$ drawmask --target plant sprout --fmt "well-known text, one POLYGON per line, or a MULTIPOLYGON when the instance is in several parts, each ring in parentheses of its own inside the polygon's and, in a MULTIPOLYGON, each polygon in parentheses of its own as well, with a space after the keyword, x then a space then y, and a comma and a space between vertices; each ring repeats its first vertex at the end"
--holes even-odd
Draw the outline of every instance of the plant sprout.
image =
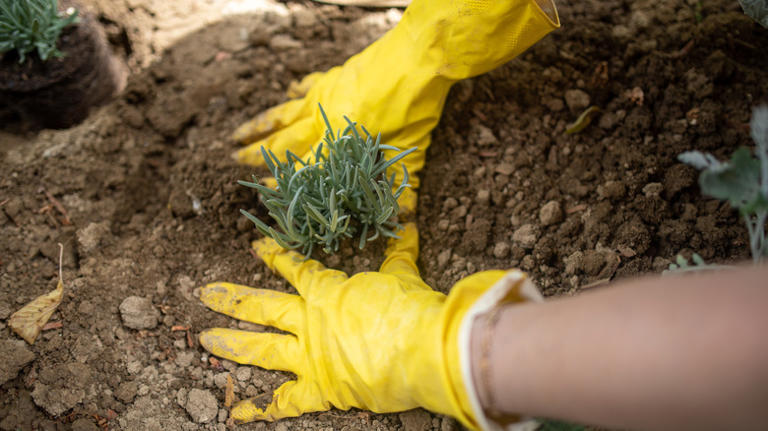
POLYGON ((736 150, 728 162, 720 162, 714 156, 696 151, 685 152, 678 156, 679 160, 702 171, 699 177, 699 183, 703 193, 721 200, 727 200, 734 208, 738 209, 746 224, 750 241, 750 247, 754 263, 760 263, 768 253, 768 237, 766 237, 766 221, 768 221, 768 106, 763 105, 754 110, 750 125, 752 137, 756 145, 755 151, 757 158, 753 158, 749 149, 743 147, 736 150))
POLYGON ((702 257, 698 253, 693 253, 691 260, 693 262, 689 262, 686 258, 679 254, 676 257, 676 263, 671 263, 668 268, 668 270, 663 271, 663 275, 680 273, 685 272, 696 272, 706 270, 716 270, 733 269, 733 266, 710 264, 706 263, 702 257))
POLYGON ((51 56, 62 57, 63 53, 57 49, 56 44, 62 30, 67 26, 74 23, 78 20, 78 11, 70 7, 66 13, 60 13, 58 9, 58 0, 0 0, 0 55, 15 49, 19 56, 19 63, 23 63, 28 53, 36 51, 41 60, 45 61, 51 56))
POLYGON ((270 149, 261 148, 264 159, 277 184, 276 190, 260 184, 254 175, 252 182, 237 181, 242 185, 256 189, 278 229, 269 226, 245 210, 240 211, 255 224, 256 229, 287 249, 301 248, 303 254, 309 257, 317 243, 328 253, 337 252, 340 239, 359 235, 359 248, 381 236, 397 238, 396 231, 403 228, 394 220, 399 211, 397 199, 409 185, 407 170, 403 164, 403 181, 395 188, 395 172, 387 179, 386 170, 415 150, 414 148, 403 151, 395 147, 382 144, 380 133, 374 140, 365 128, 360 126, 366 137, 361 136, 355 123, 344 117, 348 124, 345 129, 334 134, 325 112, 319 107, 327 128, 324 139, 314 152, 314 162, 311 157, 304 161, 290 151, 286 151, 286 162, 281 162, 270 149), (396 155, 389 160, 384 157, 384 150, 397 151, 396 155))

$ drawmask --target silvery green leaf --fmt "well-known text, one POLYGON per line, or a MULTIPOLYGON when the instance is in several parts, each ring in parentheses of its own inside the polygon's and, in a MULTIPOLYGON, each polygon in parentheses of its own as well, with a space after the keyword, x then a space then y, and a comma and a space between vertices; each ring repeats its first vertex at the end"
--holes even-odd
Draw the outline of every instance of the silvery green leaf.
POLYGON ((750 123, 752 136, 756 143, 764 146, 768 146, 768 105, 761 105, 754 109, 752 118, 750 123))
POLYGON ((761 198, 760 181, 760 162, 752 157, 749 150, 745 148, 739 148, 733 154, 730 161, 719 166, 706 169, 700 175, 699 181, 703 194, 723 200, 728 200, 734 208, 741 208, 757 202, 761 198))
POLYGON ((688 151, 678 155, 678 160, 695 168, 700 170, 709 168, 720 169, 722 168, 722 163, 715 158, 710 154, 697 151, 688 151))
POLYGON ((768 0, 739 0, 739 4, 740 3, 745 14, 749 16, 764 27, 768 28, 768 0))

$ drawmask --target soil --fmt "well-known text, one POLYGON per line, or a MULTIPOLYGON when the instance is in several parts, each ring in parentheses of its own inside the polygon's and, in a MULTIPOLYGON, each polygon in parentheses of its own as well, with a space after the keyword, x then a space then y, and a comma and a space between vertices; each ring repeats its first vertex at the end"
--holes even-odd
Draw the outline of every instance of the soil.
MULTIPOLYGON (((250 253, 249 242, 259 236, 238 210, 260 211, 252 191, 235 183, 255 172, 228 157, 237 147, 227 138, 239 123, 282 101, 291 80, 337 65, 396 24, 400 11, 344 8, 307 2, 263 3, 254 11, 237 1, 92 0, 83 2, 105 28, 113 51, 123 55, 132 72, 121 98, 95 111, 82 125, 66 130, 13 135, 0 131, 0 329, 0 344, 10 360, 1 368, 0 429, 125 430, 225 429, 224 389, 227 373, 233 373, 237 398, 268 394, 291 376, 212 359, 195 341, 199 331, 212 327, 261 329, 209 311, 197 299, 197 287, 217 279, 290 292, 291 288, 250 253), (65 299, 50 320, 61 324, 43 332, 34 345, 25 347, 6 327, 10 314, 35 297, 56 287, 58 241, 65 245, 64 269, 65 299), (120 315, 130 306, 133 319, 124 321, 120 315)), ((559 5, 563 26, 517 59, 491 73, 454 86, 427 156, 417 214, 421 243, 420 268, 427 283, 446 293, 459 278, 483 269, 518 267, 528 270, 546 295, 571 295, 607 281, 660 272, 679 254, 698 253, 709 262, 730 262, 748 259, 747 232, 729 205, 700 196, 694 170, 676 161, 676 155, 691 148, 712 152, 722 159, 739 146, 751 146, 747 125, 752 107, 768 98, 768 60, 761 51, 768 43, 768 32, 740 13, 734 1, 595 0, 559 5), (565 135, 566 126, 591 104, 602 110, 579 134, 565 135)), ((387 415, 335 410, 272 423, 246 424, 238 429, 457 430, 456 421, 420 410, 387 415)), ((325 261, 350 272, 375 268, 380 250, 361 254, 347 248, 341 257, 325 261)))
POLYGON ((65 128, 73 126, 86 118, 91 108, 106 102, 121 89, 125 82, 125 66, 112 56, 101 27, 87 15, 81 15, 79 23, 66 27, 59 38, 58 48, 64 55, 58 58, 54 57, 42 62, 36 54, 31 54, 25 62, 19 63, 18 55, 12 52, 0 57, 0 128, 18 132, 22 130, 38 130, 42 128, 65 128))

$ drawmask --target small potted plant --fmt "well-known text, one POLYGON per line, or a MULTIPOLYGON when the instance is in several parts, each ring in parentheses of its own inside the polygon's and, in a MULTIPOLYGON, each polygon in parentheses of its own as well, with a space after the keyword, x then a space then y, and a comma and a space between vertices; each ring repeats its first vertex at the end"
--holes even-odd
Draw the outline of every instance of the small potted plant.
POLYGON ((0 0, 0 124, 20 123, 30 128, 66 128, 83 120, 91 107, 103 103, 111 98, 122 84, 123 78, 117 63, 110 54, 105 38, 98 27, 87 16, 81 16, 75 8, 70 6, 66 11, 61 11, 57 0, 0 0))

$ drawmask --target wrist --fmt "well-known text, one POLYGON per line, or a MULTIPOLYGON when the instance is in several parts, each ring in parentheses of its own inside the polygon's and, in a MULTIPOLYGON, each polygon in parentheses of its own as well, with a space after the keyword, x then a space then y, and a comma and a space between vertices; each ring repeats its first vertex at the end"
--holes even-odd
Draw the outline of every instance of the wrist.
POLYGON ((516 327, 507 325, 523 308, 518 304, 540 302, 544 299, 523 272, 514 270, 508 272, 474 302, 463 320, 460 335, 459 347, 462 353, 462 371, 465 382, 465 386, 472 409, 472 414, 481 429, 501 429, 501 427, 522 420, 515 410, 508 409, 507 395, 515 389, 509 386, 510 379, 505 378, 507 370, 512 366, 509 362, 513 355, 514 346, 509 346, 499 342, 499 336, 505 328, 516 327))
POLYGON ((500 425, 512 424, 521 420, 520 415, 509 402, 509 394, 515 390, 504 383, 510 381, 504 373, 517 365, 513 362, 515 346, 500 341, 503 337, 503 328, 518 327, 517 325, 509 325, 509 321, 515 321, 517 313, 525 306, 523 304, 498 304, 487 313, 477 318, 471 331, 470 350, 471 369, 474 387, 481 407, 487 418, 500 425))

